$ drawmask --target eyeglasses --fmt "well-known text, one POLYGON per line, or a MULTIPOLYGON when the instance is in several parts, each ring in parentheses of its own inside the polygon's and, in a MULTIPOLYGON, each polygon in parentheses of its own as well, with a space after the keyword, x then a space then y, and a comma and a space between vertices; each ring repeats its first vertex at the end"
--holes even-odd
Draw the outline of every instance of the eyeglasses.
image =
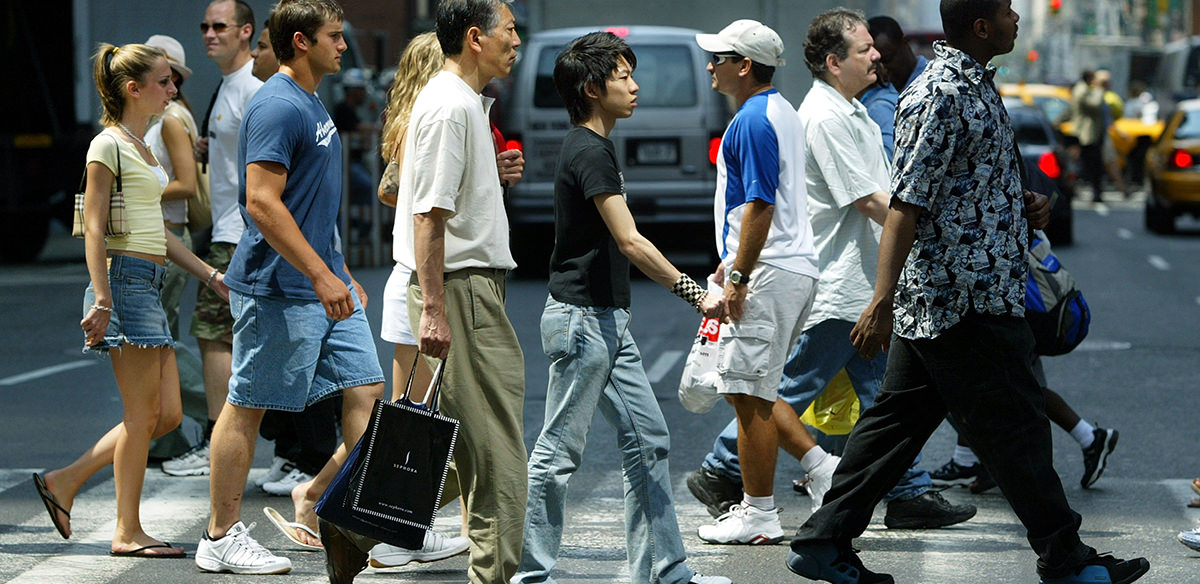
POLYGON ((740 60, 745 57, 735 53, 714 53, 711 57, 711 62, 713 66, 719 66, 731 59, 740 60))
POLYGON ((210 28, 217 34, 222 34, 232 25, 222 22, 213 22, 215 23, 202 22, 200 25, 201 34, 206 34, 210 28))

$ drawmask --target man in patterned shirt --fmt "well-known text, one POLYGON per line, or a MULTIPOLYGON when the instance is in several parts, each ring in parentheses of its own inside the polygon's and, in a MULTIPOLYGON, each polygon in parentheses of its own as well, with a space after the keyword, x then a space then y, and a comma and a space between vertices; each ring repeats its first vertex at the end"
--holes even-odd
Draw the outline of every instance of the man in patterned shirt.
POLYGON ((866 529, 875 505, 903 474, 948 411, 955 418, 1027 530, 1029 543, 1038 555, 1037 570, 1044 584, 1133 582, 1150 569, 1144 557, 1126 561, 1099 554, 1078 539, 1081 517, 1070 508, 1052 463, 1050 431, 1039 386, 1031 369, 1032 335, 1022 316, 1029 226, 1043 226, 1049 217, 1046 197, 1022 190, 1012 129, 993 81, 995 68, 986 65, 993 57, 1012 51, 1019 19, 1008 0, 941 0, 941 12, 947 42, 935 44, 936 58, 902 95, 897 116, 893 196, 881 239, 874 297, 851 333, 851 340, 865 359, 889 347, 894 324, 897 337, 888 356, 887 376, 873 408, 866 410, 850 437, 824 504, 799 530, 786 560, 790 570, 807 578, 842 583, 893 583, 892 576, 867 571, 850 545, 866 529))

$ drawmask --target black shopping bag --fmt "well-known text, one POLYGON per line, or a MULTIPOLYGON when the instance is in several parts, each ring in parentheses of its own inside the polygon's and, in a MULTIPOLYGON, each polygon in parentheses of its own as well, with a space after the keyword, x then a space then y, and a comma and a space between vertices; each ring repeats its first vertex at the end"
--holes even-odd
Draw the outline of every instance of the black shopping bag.
POLYGON ((409 401, 412 383, 412 374, 404 395, 396 403, 377 399, 366 431, 316 505, 316 512, 323 519, 348 530, 389 544, 408 549, 421 549, 425 533, 433 527, 458 432, 459 422, 439 414, 437 403, 442 377, 442 365, 439 365, 423 404, 409 401))

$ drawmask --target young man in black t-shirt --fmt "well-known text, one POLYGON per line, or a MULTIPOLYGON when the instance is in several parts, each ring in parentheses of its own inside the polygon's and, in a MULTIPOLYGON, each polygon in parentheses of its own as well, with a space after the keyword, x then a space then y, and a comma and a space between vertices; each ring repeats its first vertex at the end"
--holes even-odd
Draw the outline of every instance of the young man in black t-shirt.
POLYGON ((556 561, 563 528, 567 483, 580 462, 593 415, 598 410, 616 431, 623 456, 628 562, 632 581, 671 584, 729 584, 729 578, 699 576, 685 564, 686 555, 675 515, 667 459, 669 440, 667 426, 645 373, 638 348, 630 334, 630 262, 708 316, 723 315, 723 300, 709 295, 689 277, 681 273, 638 231, 625 201, 624 183, 609 136, 617 120, 631 116, 637 104, 637 85, 632 78, 637 59, 627 44, 610 33, 592 33, 572 41, 557 58, 553 78, 574 124, 560 151, 555 183, 556 244, 551 257, 549 295, 541 322, 543 348, 551 361, 545 422, 529 460, 529 489, 522 558, 513 584, 547 581, 556 561))

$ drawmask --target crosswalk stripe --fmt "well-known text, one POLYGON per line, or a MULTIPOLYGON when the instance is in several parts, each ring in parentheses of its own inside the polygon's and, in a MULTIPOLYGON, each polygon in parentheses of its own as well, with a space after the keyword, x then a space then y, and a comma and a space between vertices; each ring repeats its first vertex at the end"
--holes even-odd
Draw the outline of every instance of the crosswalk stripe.
POLYGON ((1 493, 23 482, 30 480, 32 473, 41 471, 43 469, 35 468, 19 468, 15 469, 0 469, 0 493, 1 493))
MULTIPOLYGON (((11 580, 9 584, 43 584, 47 582, 84 582, 109 581, 135 566, 139 560, 134 558, 97 562, 97 556, 106 556, 111 549, 111 538, 116 526, 115 517, 98 525, 94 521, 88 524, 89 529, 85 534, 78 531, 83 517, 112 516, 115 494, 114 483, 110 480, 87 492, 85 497, 77 498, 72 511, 74 528, 70 542, 64 550, 38 563, 11 580)), ((180 532, 180 520, 186 518, 196 522, 206 520, 209 510, 207 477, 156 477, 152 470, 147 473, 140 511, 142 523, 147 532, 159 537, 167 537, 170 532, 180 532)), ((22 525, 43 526, 50 520, 47 515, 41 514, 22 525)))

